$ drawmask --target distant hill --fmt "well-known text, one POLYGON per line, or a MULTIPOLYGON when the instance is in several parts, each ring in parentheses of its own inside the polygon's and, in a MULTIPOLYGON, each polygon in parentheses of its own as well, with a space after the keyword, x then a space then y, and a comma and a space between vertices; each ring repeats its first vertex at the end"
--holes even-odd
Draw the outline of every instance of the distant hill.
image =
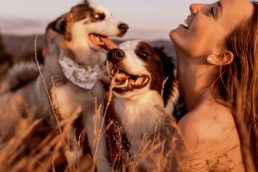
MULTIPOLYGON (((26 53, 30 52, 34 52, 34 47, 36 36, 37 35, 23 36, 7 35, 3 35, 3 39, 6 46, 8 52, 11 54, 17 55, 26 53)), ((39 49, 43 47, 44 43, 44 35, 39 35, 37 39, 37 49, 39 49)))
MULTIPOLYGON (((34 50, 36 35, 23 36, 7 35, 2 35, 3 40, 6 48, 6 51, 11 54, 11 59, 9 59, 0 63, 0 82, 1 82, 8 70, 13 64, 18 63, 22 61, 34 61, 34 50)), ((148 41, 152 46, 163 47, 164 47, 165 52, 169 55, 175 57, 175 52, 172 44, 171 41, 167 40, 157 40, 153 41, 148 41)), ((38 52, 37 57, 40 63, 43 63, 44 59, 39 51, 44 45, 44 35, 38 35, 36 44, 38 52)), ((127 40, 114 40, 115 44, 119 44, 123 42, 127 40)))
MULTIPOLYGON (((3 39, 6 46, 8 52, 11 54, 19 56, 19 54, 34 52, 34 47, 36 36, 36 35, 23 36, 7 35, 3 35, 3 39)), ((154 41, 149 41, 149 43, 153 46, 164 47, 166 53, 172 56, 174 56, 175 55, 173 46, 170 40, 156 40, 154 41)), ((39 49, 43 47, 44 43, 44 35, 38 35, 37 42, 36 47, 37 45, 37 49, 39 49)), ((121 43, 122 42, 126 40, 114 40, 117 44, 121 43)))
POLYGON ((153 46, 162 47, 164 47, 165 52, 169 55, 174 57, 176 56, 175 53, 174 47, 173 43, 169 40, 156 40, 149 43, 153 46))

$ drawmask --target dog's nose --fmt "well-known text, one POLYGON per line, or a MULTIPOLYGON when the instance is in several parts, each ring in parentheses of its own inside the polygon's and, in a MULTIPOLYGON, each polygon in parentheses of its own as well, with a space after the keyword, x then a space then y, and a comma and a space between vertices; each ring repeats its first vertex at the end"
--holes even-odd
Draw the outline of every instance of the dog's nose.
POLYGON ((115 49, 111 49, 107 54, 107 60, 111 62, 116 62, 122 60, 125 56, 125 54, 123 50, 116 48, 115 49))
POLYGON ((129 28, 129 26, 127 24, 123 23, 122 23, 118 25, 118 29, 121 31, 119 32, 126 33, 129 28))

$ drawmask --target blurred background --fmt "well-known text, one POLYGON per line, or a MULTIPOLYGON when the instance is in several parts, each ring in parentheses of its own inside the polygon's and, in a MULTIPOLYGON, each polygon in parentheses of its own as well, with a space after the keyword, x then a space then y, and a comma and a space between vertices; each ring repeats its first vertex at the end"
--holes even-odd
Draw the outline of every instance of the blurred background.
MULTIPOLYGON (((83 1, 81 0, 1 0, 0 5, 0 79, 12 64, 25 60, 34 60, 34 43, 36 35, 38 35, 37 44, 38 56, 41 60, 41 49, 44 43, 44 32, 47 25, 50 21, 55 19, 62 14, 70 10, 71 7, 83 1)), ((216 1, 212 0, 140 0, 136 1, 128 0, 90 0, 93 3, 104 6, 112 12, 114 16, 126 22, 130 28, 127 34, 119 40, 116 40, 118 43, 130 39, 141 39, 147 41, 155 46, 163 46, 170 55, 174 55, 172 44, 168 36, 171 29, 175 28, 185 20, 190 13, 189 10, 189 5, 192 3, 212 3, 216 1)))

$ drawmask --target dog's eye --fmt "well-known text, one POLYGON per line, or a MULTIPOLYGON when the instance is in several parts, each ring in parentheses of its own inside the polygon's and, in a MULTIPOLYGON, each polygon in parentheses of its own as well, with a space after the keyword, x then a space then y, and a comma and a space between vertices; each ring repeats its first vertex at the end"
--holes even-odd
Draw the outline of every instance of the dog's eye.
POLYGON ((98 19, 100 18, 100 15, 99 14, 95 14, 94 13, 93 18, 98 19))
POLYGON ((98 21, 103 20, 105 18, 105 14, 101 13, 92 13, 91 16, 93 20, 98 21))
POLYGON ((145 52, 139 52, 138 54, 141 58, 146 59, 148 58, 149 54, 145 52))
POLYGON ((143 60, 147 60, 151 57, 149 56, 152 56, 152 52, 147 46, 146 47, 144 43, 143 46, 141 43, 140 46, 138 46, 136 50, 135 51, 135 52, 137 55, 138 56, 143 60))
POLYGON ((144 53, 141 53, 142 56, 147 57, 148 55, 149 54, 142 52, 144 53))

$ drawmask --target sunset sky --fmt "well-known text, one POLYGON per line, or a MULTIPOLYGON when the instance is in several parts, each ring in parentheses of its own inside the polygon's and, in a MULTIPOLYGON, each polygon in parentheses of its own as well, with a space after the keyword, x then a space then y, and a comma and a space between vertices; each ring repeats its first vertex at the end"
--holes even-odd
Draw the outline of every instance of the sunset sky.
MULTIPOLYGON (((104 6, 110 10, 114 16, 126 22, 130 27, 130 28, 125 38, 135 38, 152 40, 155 39, 168 39, 169 31, 177 26, 178 24, 183 23, 189 14, 189 5, 192 3, 209 3, 216 2, 213 0, 139 0, 135 1, 131 0, 91 0, 93 3, 104 6)), ((70 9, 74 5, 82 1, 80 0, 1 0, 0 5, 0 32, 4 34, 29 35, 30 34, 40 34, 44 33, 45 28, 48 22, 54 19, 70 9)))

